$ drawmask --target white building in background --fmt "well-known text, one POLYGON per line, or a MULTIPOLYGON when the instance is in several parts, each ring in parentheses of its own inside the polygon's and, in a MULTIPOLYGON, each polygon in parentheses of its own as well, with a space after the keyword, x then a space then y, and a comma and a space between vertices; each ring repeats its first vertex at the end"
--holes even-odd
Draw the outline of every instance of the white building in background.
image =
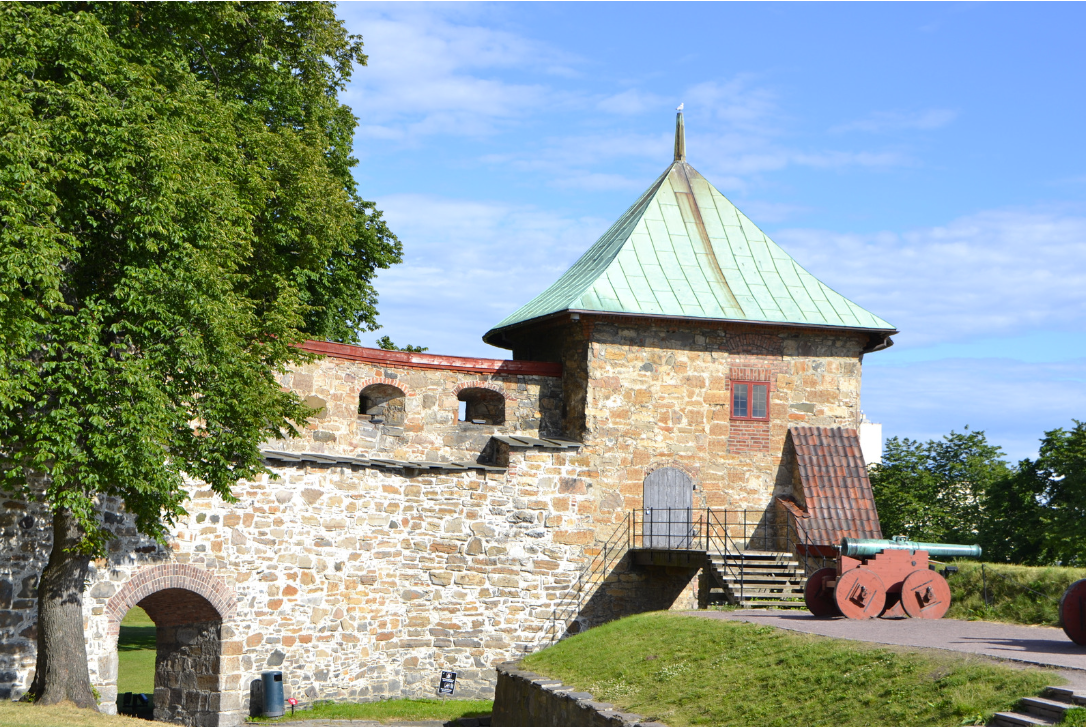
POLYGON ((869 421, 862 411, 859 427, 859 433, 860 445, 864 460, 869 467, 874 464, 881 464, 883 443, 882 424, 869 421))

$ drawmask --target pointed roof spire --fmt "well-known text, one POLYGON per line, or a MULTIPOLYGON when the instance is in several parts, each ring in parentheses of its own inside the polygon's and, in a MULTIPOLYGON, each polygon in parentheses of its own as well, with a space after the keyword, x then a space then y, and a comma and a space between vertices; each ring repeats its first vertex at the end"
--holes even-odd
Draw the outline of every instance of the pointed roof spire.
POLYGON ((757 324, 778 324, 861 330, 889 335, 896 332, 892 325, 838 294, 804 269, 686 162, 682 105, 676 119, 675 161, 589 250, 552 285, 484 335, 483 340, 499 347, 512 347, 504 330, 566 311, 572 312, 733 321, 757 324))
POLYGON ((674 161, 686 161, 684 121, 682 112, 684 104, 681 102, 677 109, 674 155, 674 161))

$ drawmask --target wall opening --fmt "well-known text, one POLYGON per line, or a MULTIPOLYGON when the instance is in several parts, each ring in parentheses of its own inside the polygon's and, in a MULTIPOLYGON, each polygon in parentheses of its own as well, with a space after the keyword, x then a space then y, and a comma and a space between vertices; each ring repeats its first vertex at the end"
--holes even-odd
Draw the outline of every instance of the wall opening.
POLYGON ((376 424, 383 424, 389 426, 402 427, 405 421, 406 409, 406 396, 402 390, 394 386, 386 384, 373 384, 366 387, 360 392, 358 413, 360 418, 365 418, 376 424))
POLYGON ((222 620, 214 606, 201 595, 183 588, 166 588, 145 597, 137 604, 155 626, 155 651, 153 685, 153 716, 155 720, 185 725, 215 724, 217 712, 214 708, 220 688, 219 677, 222 646, 222 620))
POLYGON ((458 395, 460 406, 459 421, 477 424, 500 425, 505 424, 505 398, 501 393, 486 388, 474 387, 461 390, 458 395))
POLYGON ((148 720, 153 719, 157 645, 157 625, 140 606, 132 606, 121 621, 117 645, 118 668, 117 679, 117 712, 148 720))

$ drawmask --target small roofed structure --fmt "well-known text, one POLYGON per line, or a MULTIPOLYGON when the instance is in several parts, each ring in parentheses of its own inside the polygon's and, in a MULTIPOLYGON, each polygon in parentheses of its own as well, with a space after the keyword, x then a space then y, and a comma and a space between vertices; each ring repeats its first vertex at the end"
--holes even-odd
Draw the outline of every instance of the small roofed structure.
POLYGON ((780 502, 796 519, 813 546, 838 546, 843 538, 883 538, 866 464, 861 450, 859 434, 854 428, 791 426, 789 434, 795 453, 793 498, 781 498, 780 502))

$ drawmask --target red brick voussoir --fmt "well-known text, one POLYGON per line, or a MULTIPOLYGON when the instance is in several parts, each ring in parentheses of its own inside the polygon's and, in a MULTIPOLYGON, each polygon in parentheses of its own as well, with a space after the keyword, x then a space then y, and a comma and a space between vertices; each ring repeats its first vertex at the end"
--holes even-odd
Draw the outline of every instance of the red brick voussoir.
POLYGON ((189 564, 170 563, 150 566, 137 572, 106 604, 106 612, 109 620, 108 631, 111 635, 119 634, 120 623, 127 611, 151 595, 167 589, 179 589, 191 592, 205 599, 214 609, 222 620, 227 620, 235 614, 237 605, 235 591, 208 571, 189 564))

